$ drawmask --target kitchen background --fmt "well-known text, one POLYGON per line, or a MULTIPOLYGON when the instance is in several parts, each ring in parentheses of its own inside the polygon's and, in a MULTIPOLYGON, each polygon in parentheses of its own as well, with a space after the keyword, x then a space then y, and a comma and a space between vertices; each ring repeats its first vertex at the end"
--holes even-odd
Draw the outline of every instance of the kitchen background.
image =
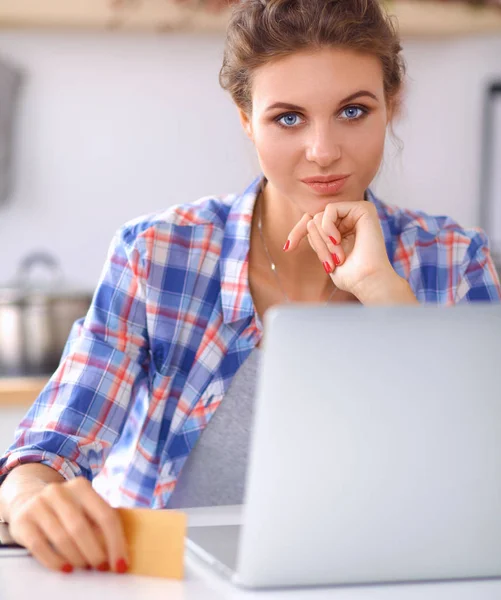
MULTIPOLYGON (((0 205, 0 285, 13 279, 20 259, 32 250, 46 249, 57 257, 69 282, 91 291, 97 282, 112 237, 117 228, 130 218, 209 195, 242 192, 260 170, 253 148, 241 129, 234 106, 218 83, 225 29, 206 31, 110 31, 100 28, 78 30, 62 27, 0 28, 0 58, 22 71, 12 139, 12 191, 0 205)), ((403 47, 408 66, 408 86, 405 115, 395 128, 404 145, 401 153, 389 137, 383 167, 371 188, 386 202, 454 217, 464 226, 480 225, 482 125, 485 89, 490 82, 501 79, 501 17, 497 30, 472 35, 403 37, 403 47)), ((11 435, 20 409, 11 407, 0 414, 0 447, 11 435)))
MULTIPOLYGON (((0 209, 0 282, 11 278, 21 257, 32 249, 45 248, 57 255, 67 276, 76 283, 93 288, 99 275, 112 234, 128 218, 207 195, 242 191, 259 170, 253 147, 242 132, 234 105, 217 83, 223 48, 223 33, 173 33, 167 34, 48 31, 0 31, 0 56, 19 67, 23 73, 13 145, 14 177, 12 194, 0 209)), ((389 138, 384 167, 372 186, 382 199, 402 206, 449 214, 466 226, 479 224, 481 130, 484 92, 487 82, 501 75, 501 34, 484 37, 403 40, 409 75, 406 114, 395 130, 405 146, 400 154, 389 138)))

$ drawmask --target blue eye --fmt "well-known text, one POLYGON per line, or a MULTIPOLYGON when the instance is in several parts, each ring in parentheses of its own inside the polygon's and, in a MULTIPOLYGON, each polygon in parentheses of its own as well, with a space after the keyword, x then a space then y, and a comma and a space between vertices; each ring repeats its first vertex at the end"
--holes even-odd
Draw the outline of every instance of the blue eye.
POLYGON ((288 113, 286 114, 281 116, 277 118, 277 123, 286 128, 293 128, 296 123, 293 120, 298 118, 298 115, 294 113, 288 113))
MULTIPOLYGON (((354 106, 349 106, 342 110, 341 114, 345 113, 349 115, 340 119, 349 122, 357 122, 367 115, 370 111, 368 109, 361 106, 353 105, 354 106)), ((291 113, 282 114, 274 119, 280 127, 288 129, 297 128, 299 118, 299 114, 291 112, 291 113)))
POLYGON ((341 112, 346 113, 351 112, 351 116, 349 116, 344 120, 355 121, 360 119, 369 111, 358 106, 351 106, 346 108, 341 112), (353 115, 353 111, 359 111, 362 113, 357 116, 353 115))

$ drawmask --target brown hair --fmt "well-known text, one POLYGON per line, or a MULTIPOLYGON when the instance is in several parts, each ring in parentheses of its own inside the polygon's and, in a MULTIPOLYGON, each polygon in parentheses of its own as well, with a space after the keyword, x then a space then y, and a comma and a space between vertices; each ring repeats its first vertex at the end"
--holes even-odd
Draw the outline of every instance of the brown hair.
POLYGON ((306 51, 332 47, 336 47, 373 55, 381 60, 385 98, 388 107, 393 107, 393 115, 401 112, 403 84, 406 68, 404 60, 400 53, 402 49, 396 25, 377 0, 242 0, 235 4, 228 24, 223 62, 219 76, 220 86, 229 92, 236 105, 248 115, 252 114, 252 75, 256 69, 272 60, 287 56, 299 51, 306 51))

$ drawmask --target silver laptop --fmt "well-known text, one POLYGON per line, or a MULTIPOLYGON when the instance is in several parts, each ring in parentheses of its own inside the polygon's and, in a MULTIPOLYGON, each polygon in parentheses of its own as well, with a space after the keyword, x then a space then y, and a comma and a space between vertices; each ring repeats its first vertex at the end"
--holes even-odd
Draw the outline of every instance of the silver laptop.
POLYGON ((474 304, 449 308, 430 306, 370 307, 295 305, 272 308, 265 317, 266 334, 257 391, 256 406, 241 526, 230 525, 188 528, 187 549, 239 585, 252 588, 501 577, 501 305, 474 304))

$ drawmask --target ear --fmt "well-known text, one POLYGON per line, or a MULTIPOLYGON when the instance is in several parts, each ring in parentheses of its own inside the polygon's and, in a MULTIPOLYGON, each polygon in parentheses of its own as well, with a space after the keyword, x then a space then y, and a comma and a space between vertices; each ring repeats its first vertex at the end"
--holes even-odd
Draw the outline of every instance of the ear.
POLYGON ((253 142, 253 138, 252 123, 249 117, 245 111, 239 107, 238 111, 239 117, 242 127, 247 135, 253 142))

